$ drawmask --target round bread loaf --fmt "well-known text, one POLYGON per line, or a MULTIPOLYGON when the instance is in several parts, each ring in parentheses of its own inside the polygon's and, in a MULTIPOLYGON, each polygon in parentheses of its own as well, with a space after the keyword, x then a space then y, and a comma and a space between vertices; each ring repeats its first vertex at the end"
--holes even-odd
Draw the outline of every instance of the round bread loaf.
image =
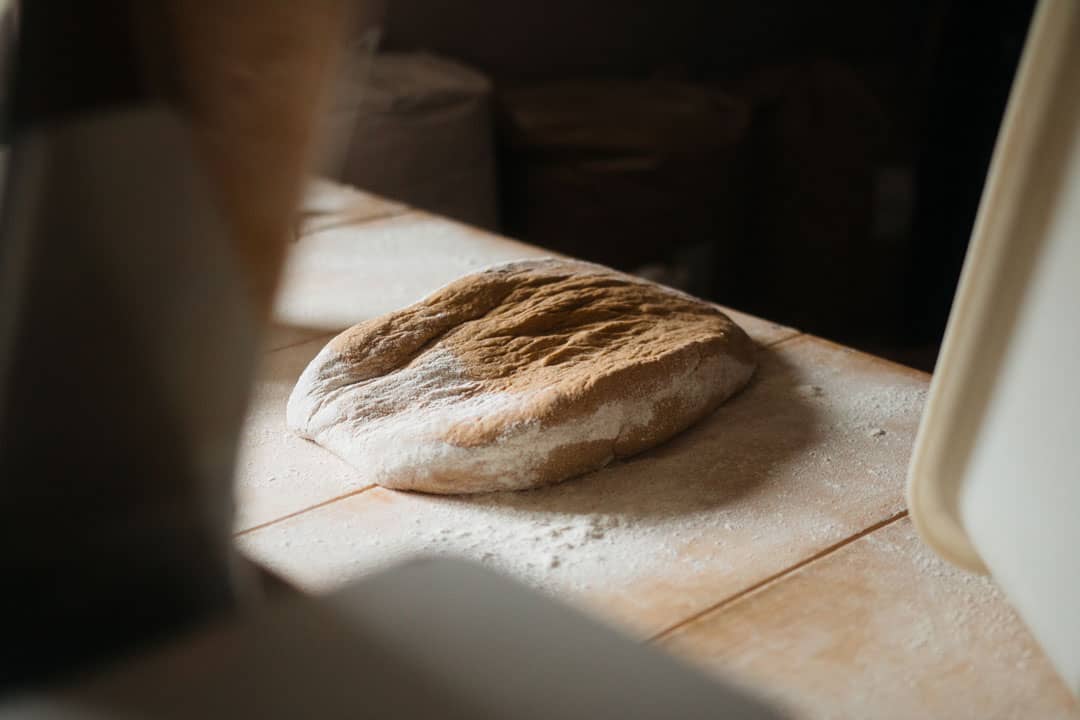
POLYGON ((669 288, 590 263, 546 258, 500 264, 457 280, 410 307, 351 327, 329 342, 302 373, 288 401, 288 427, 345 459, 373 482, 389 488, 449 494, 527 489, 564 480, 659 444, 706 415, 744 385, 754 372, 753 344, 746 334, 715 306, 669 288))

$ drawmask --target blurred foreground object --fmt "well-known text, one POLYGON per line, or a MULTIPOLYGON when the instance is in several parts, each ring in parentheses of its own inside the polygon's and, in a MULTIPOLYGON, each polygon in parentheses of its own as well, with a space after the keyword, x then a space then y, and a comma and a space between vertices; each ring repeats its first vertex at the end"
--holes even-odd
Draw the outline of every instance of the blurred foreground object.
POLYGON ((191 0, 165 2, 38 0, 21 6, 9 131, 12 148, 4 201, 0 291, 0 549, 5 555, 0 692, 66 676, 223 613, 258 594, 232 551, 232 473, 237 435, 244 414, 258 338, 270 301, 313 144, 317 120, 347 15, 344 0, 304 2, 227 0, 209 5, 191 0))
POLYGON ((0 708, 0 718, 38 717, 59 720, 109 717, 196 718, 238 717, 279 718, 309 717, 492 718, 591 720, 724 718, 732 720, 768 720, 780 716, 743 693, 721 685, 655 649, 641 645, 532 590, 468 562, 440 559, 415 561, 375 575, 325 598, 292 598, 253 611, 228 624, 209 628, 184 642, 68 690, 32 697, 0 708))

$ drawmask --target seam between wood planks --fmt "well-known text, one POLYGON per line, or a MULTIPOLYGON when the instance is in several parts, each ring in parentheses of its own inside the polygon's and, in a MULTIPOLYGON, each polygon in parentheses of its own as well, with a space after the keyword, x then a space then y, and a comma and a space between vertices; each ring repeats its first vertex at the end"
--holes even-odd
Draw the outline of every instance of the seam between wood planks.
MULTIPOLYGON (((372 215, 365 215, 359 214, 352 217, 345 215, 335 217, 331 220, 327 219, 326 224, 308 229, 302 229, 297 238, 297 242, 301 242, 306 238, 326 231, 339 229, 351 226, 360 227, 367 224, 400 217, 417 211, 406 206, 399 209, 383 211, 372 215)), ((307 222, 313 224, 317 222, 318 215, 313 215, 307 222)), ((324 214, 324 217, 333 217, 334 213, 324 214)))
POLYGON ((788 567, 769 576, 727 597, 700 611, 696 612, 648 638, 647 642, 660 642, 677 631, 727 607, 754 593, 780 581, 802 569, 883 528, 908 516, 908 510, 904 509, 848 537, 829 546, 788 567))
POLYGON ((826 346, 832 349, 860 355, 902 374, 929 382, 932 378, 932 373, 917 369, 889 359, 815 335, 811 333, 800 333, 800 336, 812 341, 826 346))
POLYGON ((296 517, 305 513, 325 507, 339 501, 353 497, 378 487, 376 484, 370 484, 353 491, 339 495, 306 507, 297 510, 284 515, 258 524, 233 533, 233 537, 236 538, 261 530, 273 525, 296 517))
POLYGON ((768 343, 760 344, 759 347, 764 348, 774 348, 783 344, 796 340, 800 338, 811 337, 797 330, 796 334, 791 335, 768 343))
MULTIPOLYGON (((302 345, 306 343, 321 339, 328 339, 340 333, 342 331, 326 331, 288 344, 267 349, 262 352, 260 356, 267 356, 274 353, 302 345)), ((253 381, 258 382, 259 378, 256 376, 253 381)))

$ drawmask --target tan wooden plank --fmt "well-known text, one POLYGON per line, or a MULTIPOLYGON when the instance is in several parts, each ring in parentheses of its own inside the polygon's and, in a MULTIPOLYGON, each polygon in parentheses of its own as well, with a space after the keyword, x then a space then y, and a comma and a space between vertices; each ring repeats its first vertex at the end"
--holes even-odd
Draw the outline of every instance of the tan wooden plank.
MULTIPOLYGON (((422 212, 410 210, 408 206, 347 186, 315 178, 308 184, 302 204, 298 240, 291 246, 277 303, 276 322, 269 328, 264 346, 269 352, 330 331, 340 331, 361 320, 402 307, 460 276, 495 262, 554 254, 545 250, 422 212)), ((760 343, 771 344, 798 334, 796 330, 724 307, 732 318, 749 331, 760 343)))
POLYGON ((801 334, 799 330, 767 320, 724 306, 720 306, 723 311, 742 328, 761 346, 770 346, 790 339, 801 334))
POLYGON ((355 225, 368 221, 406 213, 410 209, 405 205, 361 190, 322 179, 313 179, 308 185, 301 203, 298 230, 299 235, 345 224, 355 225))
POLYGON ((325 336, 263 356, 241 440, 236 471, 237 515, 234 522, 237 530, 245 530, 366 487, 353 468, 318 446, 294 436, 285 426, 286 402, 298 376, 309 361, 325 344, 325 336))
POLYGON ((488 562, 553 593, 575 600, 646 635, 662 630, 902 510, 904 472, 925 394, 926 379, 858 353, 800 336, 762 352, 762 365, 752 386, 699 425, 656 450, 559 486, 530 492, 455 499, 371 490, 246 534, 239 542, 248 552, 306 588, 327 589, 412 553, 434 552, 468 556, 488 562))
POLYGON ((1080 708, 1056 675, 1022 623, 992 581, 948 566, 919 541, 908 518, 903 518, 761 589, 684 626, 662 641, 665 647, 708 668, 762 690, 792 709, 797 718, 1080 718, 1080 708))
POLYGON ((858 353, 862 355, 883 368, 888 368, 899 373, 930 382, 931 374, 922 370, 915 368, 881 357, 863 352, 822 337, 814 336, 808 336, 813 338, 814 342, 820 346, 830 348, 839 352, 848 353, 858 353))
MULTIPOLYGON (((421 212, 412 211, 399 216, 349 224, 307 234, 291 247, 274 313, 277 325, 312 331, 340 331, 360 321, 404 307, 449 282, 478 269, 499 262, 551 255, 548 251, 421 212)), ((729 314, 762 344, 774 343, 799 333, 795 330, 729 309, 729 314)))
POLYGON ((401 216, 344 226, 307 234, 292 246, 285 267, 275 312, 277 322, 297 327, 340 330, 361 321, 408 305, 441 286, 467 273, 497 262, 545 255, 544 251, 420 212, 412 211, 401 216))

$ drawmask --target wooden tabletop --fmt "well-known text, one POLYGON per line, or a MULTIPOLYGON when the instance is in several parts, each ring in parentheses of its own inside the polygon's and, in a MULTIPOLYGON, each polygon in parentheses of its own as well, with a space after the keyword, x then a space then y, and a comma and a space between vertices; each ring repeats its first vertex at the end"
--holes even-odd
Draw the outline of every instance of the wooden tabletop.
POLYGON ((1080 710, 993 582, 953 569, 935 557, 914 534, 903 503, 904 476, 930 377, 924 374, 739 312, 729 313, 761 346, 759 371, 749 387, 704 421, 657 449, 561 485, 529 492, 452 498, 393 492, 373 486, 363 472, 287 432, 284 423, 285 400, 301 370, 333 334, 354 323, 409 304, 450 280, 494 262, 548 254, 539 249, 325 183, 314 190, 288 266, 242 446, 239 471, 237 533, 242 550, 308 590, 325 591, 417 553, 459 555, 486 563, 734 681, 753 687, 803 718, 1001 717, 1080 718, 1080 710))

